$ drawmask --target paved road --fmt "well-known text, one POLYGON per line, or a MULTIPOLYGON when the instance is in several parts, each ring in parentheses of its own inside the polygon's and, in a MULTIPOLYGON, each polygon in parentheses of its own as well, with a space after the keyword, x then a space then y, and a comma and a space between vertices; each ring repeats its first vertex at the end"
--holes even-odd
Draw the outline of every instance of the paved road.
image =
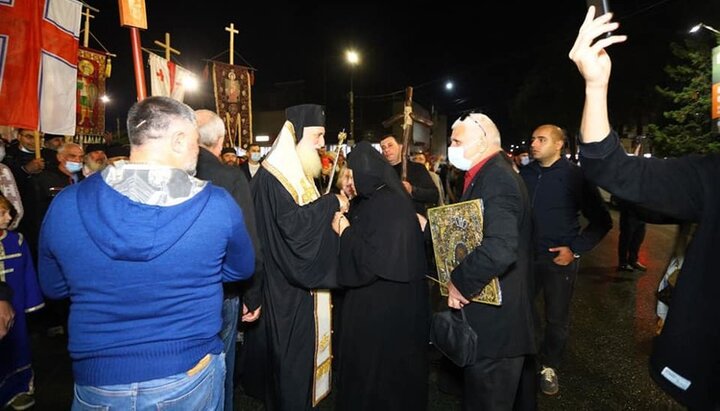
MULTIPOLYGON (((539 410, 684 410, 656 387, 648 375, 647 363, 655 327, 655 290, 669 255, 675 227, 649 225, 640 258, 649 268, 647 273, 616 273, 617 213, 613 212, 615 227, 595 250, 583 257, 572 308, 571 334, 565 360, 560 373, 560 393, 553 397, 538 395, 539 410)), ((70 365, 65 348, 66 339, 62 337, 48 338, 43 333, 36 333, 33 337, 36 379, 37 404, 35 410, 68 410, 72 400, 72 382, 70 365)), ((460 410, 460 399, 437 390, 437 373, 434 369, 430 376, 430 410, 460 410)), ((245 396, 238 390, 236 410, 262 410, 262 404, 245 396)), ((332 410, 332 397, 320 404, 323 410, 332 410)))

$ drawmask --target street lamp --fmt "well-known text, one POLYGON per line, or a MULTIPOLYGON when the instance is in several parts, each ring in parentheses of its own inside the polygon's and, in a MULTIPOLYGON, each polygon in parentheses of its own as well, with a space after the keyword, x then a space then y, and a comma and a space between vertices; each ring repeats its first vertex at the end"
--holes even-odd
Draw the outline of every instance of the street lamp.
POLYGON ((720 31, 710 26, 703 23, 699 23, 691 28, 689 31, 690 33, 694 33, 698 31, 700 28, 704 28, 718 35, 720 35, 720 31))
POLYGON ((358 52, 352 49, 346 51, 346 60, 350 65, 350 82, 349 105, 350 120, 349 139, 350 141, 354 141, 354 100, 353 79, 353 75, 354 67, 360 63, 360 57, 358 52))

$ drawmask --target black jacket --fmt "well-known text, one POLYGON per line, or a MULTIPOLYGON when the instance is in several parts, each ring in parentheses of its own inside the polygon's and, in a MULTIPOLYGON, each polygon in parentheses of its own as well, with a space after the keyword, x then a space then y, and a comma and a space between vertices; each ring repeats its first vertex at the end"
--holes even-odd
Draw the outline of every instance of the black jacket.
POLYGON ((717 296, 720 289, 720 276, 714 256, 720 237, 720 155, 699 156, 695 155, 666 160, 628 156, 620 145, 616 132, 612 133, 602 142, 581 145, 581 164, 588 178, 599 186, 622 198, 679 220, 698 223, 694 237, 687 248, 682 270, 673 293, 673 299, 661 334, 655 339, 650 361, 650 373, 657 383, 678 401, 692 409, 720 409, 720 313, 717 296))
MULTIPOLYGON (((408 160, 407 165, 407 180, 413 188, 411 196, 417 214, 418 213, 425 216, 427 215, 426 209, 437 205, 439 198, 439 193, 437 188, 427 170, 423 165, 408 160)), ((392 166, 400 177, 402 170, 402 162, 392 166)))
MULTIPOLYGON (((264 267, 262 250, 258 239, 254 207, 249 185, 241 170, 237 167, 225 165, 207 149, 200 148, 197 166, 197 178, 210 181, 214 185, 221 187, 228 191, 242 210, 245 223, 255 251, 255 270, 254 275, 243 283, 243 302, 251 312, 262 304, 261 288, 264 277, 264 267)), ((226 287, 226 294, 233 291, 232 286, 226 287)))
POLYGON ((575 253, 581 254, 589 251, 598 244, 612 227, 612 219, 596 186, 586 180, 581 168, 564 158, 561 158, 548 167, 542 167, 536 160, 519 170, 524 180, 531 200, 533 220, 533 241, 538 258, 547 253, 550 247, 567 246, 575 253), (589 221, 584 229, 580 227, 579 212, 589 221))
POLYGON ((531 298, 532 253, 531 244, 531 218, 528 194, 521 178, 507 161, 498 152, 479 171, 461 197, 461 201, 482 199, 484 207, 483 243, 474 249, 452 272, 451 279, 456 288, 467 298, 478 293, 493 277, 499 276, 502 295, 502 305, 498 307, 480 303, 472 303, 464 307, 469 322, 478 335, 478 358, 500 358, 515 357, 536 352, 531 298))

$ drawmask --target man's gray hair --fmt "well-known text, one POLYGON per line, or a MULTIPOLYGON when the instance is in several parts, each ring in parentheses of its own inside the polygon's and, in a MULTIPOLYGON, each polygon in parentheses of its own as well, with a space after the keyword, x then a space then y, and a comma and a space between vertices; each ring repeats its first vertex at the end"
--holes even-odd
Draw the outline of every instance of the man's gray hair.
POLYGON ((57 154, 64 154, 68 149, 72 147, 76 147, 83 151, 84 155, 85 154, 83 149, 82 146, 76 143, 71 142, 67 142, 58 148, 57 154))
POLYGON ((199 144, 204 147, 209 148, 214 147, 218 141, 224 138, 225 134, 225 126, 221 118, 213 111, 204 109, 200 109, 195 112, 200 121, 198 122, 199 144))
POLYGON ((164 138, 173 120, 182 119, 196 125, 195 114, 191 108, 185 104, 168 97, 153 96, 136 103, 131 107, 128 113, 127 126, 129 141, 132 146, 138 146, 142 145, 149 139, 157 139, 164 138))

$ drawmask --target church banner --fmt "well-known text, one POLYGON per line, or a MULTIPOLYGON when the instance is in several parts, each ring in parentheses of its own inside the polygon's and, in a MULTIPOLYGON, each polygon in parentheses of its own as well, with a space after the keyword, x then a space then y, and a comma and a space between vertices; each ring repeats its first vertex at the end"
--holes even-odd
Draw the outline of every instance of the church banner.
POLYGON ((216 111, 223 120, 226 127, 226 145, 233 145, 239 147, 253 142, 252 127, 252 108, 251 99, 252 73, 250 68, 242 66, 233 65, 217 62, 212 62, 213 86, 216 104, 216 111))
POLYGON ((105 105, 100 99, 105 93, 106 69, 106 57, 105 53, 81 47, 78 52, 77 95, 76 120, 76 133, 79 135, 102 135, 105 131, 105 105))

